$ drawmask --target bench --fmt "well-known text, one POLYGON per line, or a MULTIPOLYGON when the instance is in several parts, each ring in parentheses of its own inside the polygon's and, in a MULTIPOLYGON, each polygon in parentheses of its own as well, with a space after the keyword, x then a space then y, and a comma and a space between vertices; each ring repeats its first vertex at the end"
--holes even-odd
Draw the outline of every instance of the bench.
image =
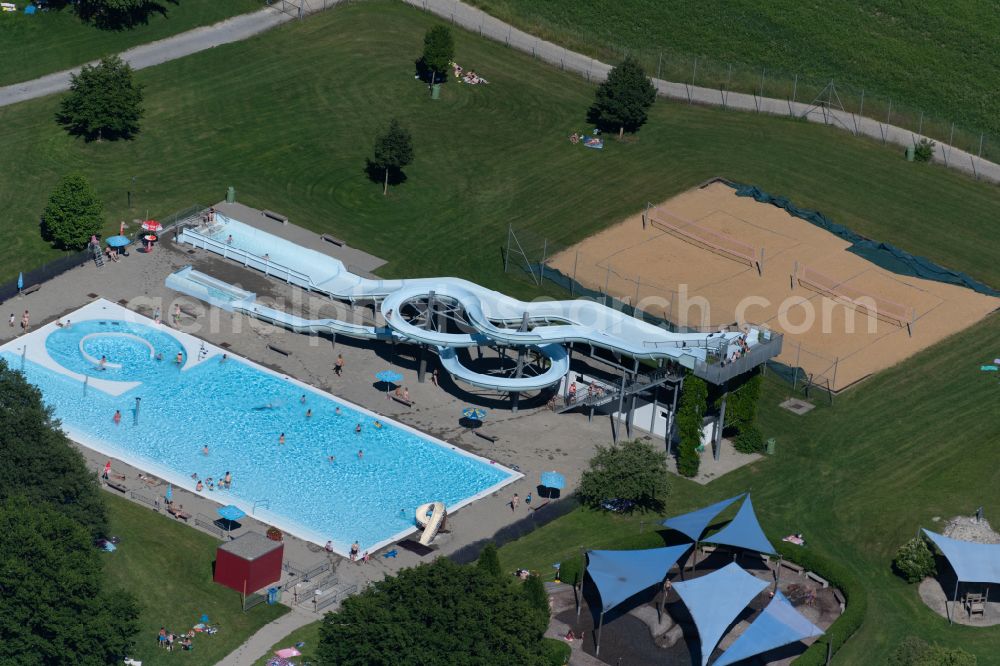
POLYGON ((287 357, 291 355, 291 352, 272 344, 267 344, 266 346, 269 350, 280 354, 287 357))
POLYGON ((479 430, 474 430, 475 435, 479 437, 492 443, 496 443, 500 437, 485 433, 479 430))
POLYGON ((836 600, 840 606, 841 612, 845 611, 846 605, 846 600, 842 593, 838 588, 834 588, 833 593, 836 600))
POLYGON ((176 518, 185 522, 188 522, 192 515, 182 510, 169 505, 167 508, 167 512, 176 518))
POLYGON ((781 560, 779 565, 788 569, 793 572, 801 575, 804 571, 803 567, 786 560, 781 560))
POLYGON ((821 585, 822 589, 827 589, 830 583, 815 573, 811 571, 806 573, 806 577, 821 585))
POLYGON ((282 214, 269 210, 263 210, 262 215, 273 220, 286 224, 288 223, 288 218, 282 214))
POLYGON ((328 234, 321 234, 321 240, 328 242, 335 245, 339 247, 343 247, 347 245, 347 242, 328 234))
POLYGON ((404 405, 408 407, 413 407, 413 400, 407 400, 403 398, 398 396, 392 395, 392 399, 399 403, 404 405))
POLYGON ((113 481, 107 480, 105 482, 106 486, 125 494, 129 493, 129 489, 124 485, 113 481))
POLYGON ((21 291, 21 295, 27 295, 36 292, 40 289, 41 284, 35 284, 25 288, 21 291))

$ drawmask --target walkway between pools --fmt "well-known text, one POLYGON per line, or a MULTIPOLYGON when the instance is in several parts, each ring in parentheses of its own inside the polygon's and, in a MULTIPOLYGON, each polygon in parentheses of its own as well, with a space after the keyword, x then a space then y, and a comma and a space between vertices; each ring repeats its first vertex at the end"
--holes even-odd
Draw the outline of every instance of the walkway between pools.
POLYGON ((569 370, 568 344, 581 344, 600 348, 638 360, 673 361, 701 375, 719 368, 718 359, 728 359, 740 350, 740 338, 745 336, 751 353, 743 355, 749 362, 756 351, 772 352, 768 332, 755 328, 704 333, 674 333, 593 301, 579 300, 524 302, 460 278, 448 277, 385 280, 366 278, 349 271, 341 260, 296 244, 217 212, 212 223, 183 227, 176 240, 217 254, 271 277, 342 302, 373 302, 385 321, 383 325, 358 324, 334 318, 308 319, 258 303, 257 295, 187 267, 168 276, 166 286, 229 311, 236 311, 301 333, 317 333, 427 345, 436 350, 445 369, 455 377, 475 386, 508 392, 539 390, 557 383, 569 370), (480 373, 462 365, 456 350, 482 346, 512 347, 545 356, 540 374, 507 376, 480 373), (431 315, 439 307, 447 308, 447 318, 462 325, 437 328, 431 315))

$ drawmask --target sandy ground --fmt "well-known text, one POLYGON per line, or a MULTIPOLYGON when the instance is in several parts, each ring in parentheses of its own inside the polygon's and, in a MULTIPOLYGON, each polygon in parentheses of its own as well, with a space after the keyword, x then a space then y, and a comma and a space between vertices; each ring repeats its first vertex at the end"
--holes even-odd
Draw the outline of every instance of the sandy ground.
POLYGON ((776 207, 736 195, 733 189, 718 182, 682 194, 658 205, 661 216, 672 215, 737 240, 763 254, 761 273, 749 263, 705 248, 651 224, 644 228, 642 212, 552 257, 549 264, 567 275, 575 275, 579 283, 637 304, 647 312, 687 326, 712 326, 740 321, 765 325, 786 334, 781 362, 801 367, 817 381, 839 390, 903 360, 950 335, 975 324, 1000 306, 1000 300, 962 287, 891 273, 845 250, 849 243, 776 207), (804 285, 793 276, 801 276, 804 266, 826 277, 846 292, 870 295, 884 311, 895 307, 911 316, 909 327, 887 317, 872 317, 868 311, 804 285))

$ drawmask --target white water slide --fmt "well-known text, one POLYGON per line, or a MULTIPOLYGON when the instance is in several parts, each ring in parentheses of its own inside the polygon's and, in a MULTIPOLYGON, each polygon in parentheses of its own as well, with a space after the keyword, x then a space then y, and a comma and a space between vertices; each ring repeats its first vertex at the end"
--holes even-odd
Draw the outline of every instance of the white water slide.
MULTIPOLYGON (((558 382, 570 369, 566 343, 584 343, 638 359, 671 359, 691 369, 709 357, 727 358, 739 349, 740 332, 674 333, 590 300, 524 302, 460 278, 446 277, 388 280, 370 279, 354 274, 338 259, 301 246, 217 213, 213 225, 181 230, 176 240, 217 254, 278 279, 343 302, 374 301, 385 319, 385 326, 369 326, 336 319, 306 319, 256 303, 256 295, 187 267, 167 277, 166 286, 231 311, 237 311, 299 332, 340 334, 357 338, 395 340, 426 344, 436 349, 445 370, 458 379, 476 386, 510 392, 538 390, 558 382), (541 353, 550 360, 544 372, 530 376, 505 376, 477 372, 463 365, 455 352, 458 348, 493 345, 509 346, 541 353), (464 331, 440 330, 428 325, 429 317, 409 316, 431 307, 432 302, 461 312, 464 331)), ((758 344, 758 329, 752 328, 745 339, 751 348, 758 344)))

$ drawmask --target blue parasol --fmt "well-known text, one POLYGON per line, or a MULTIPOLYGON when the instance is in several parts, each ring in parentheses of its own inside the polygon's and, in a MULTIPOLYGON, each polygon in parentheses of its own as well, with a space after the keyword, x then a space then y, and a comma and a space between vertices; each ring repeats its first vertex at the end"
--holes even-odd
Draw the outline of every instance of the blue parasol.
POLYGON ((19 274, 17 282, 17 287, 20 292, 23 289, 24 283, 23 277, 23 273, 19 272, 19 274))
POLYGON ((234 522, 246 515, 245 512, 234 505, 227 505, 218 509, 218 513, 227 523, 227 531, 231 531, 232 525, 234 522))
POLYGON ((565 489, 565 479, 562 474, 554 471, 542 473, 540 477, 540 484, 545 487, 556 489, 565 489))
POLYGON ((389 391, 389 385, 394 384, 402 379, 402 375, 401 374, 391 370, 384 370, 375 374, 375 377, 378 381, 386 384, 386 392, 387 398, 389 391))
POLYGON ((168 504, 173 502, 173 498, 172 485, 168 483, 168 487, 165 493, 165 499, 168 504))
POLYGON ((116 248, 126 246, 130 244, 131 240, 127 237, 123 235, 115 235, 117 236, 112 236, 106 239, 106 242, 108 246, 116 248))
POLYGON ((463 417, 473 420, 480 421, 486 416, 487 412, 485 409, 476 407, 463 408, 462 413, 463 417))

